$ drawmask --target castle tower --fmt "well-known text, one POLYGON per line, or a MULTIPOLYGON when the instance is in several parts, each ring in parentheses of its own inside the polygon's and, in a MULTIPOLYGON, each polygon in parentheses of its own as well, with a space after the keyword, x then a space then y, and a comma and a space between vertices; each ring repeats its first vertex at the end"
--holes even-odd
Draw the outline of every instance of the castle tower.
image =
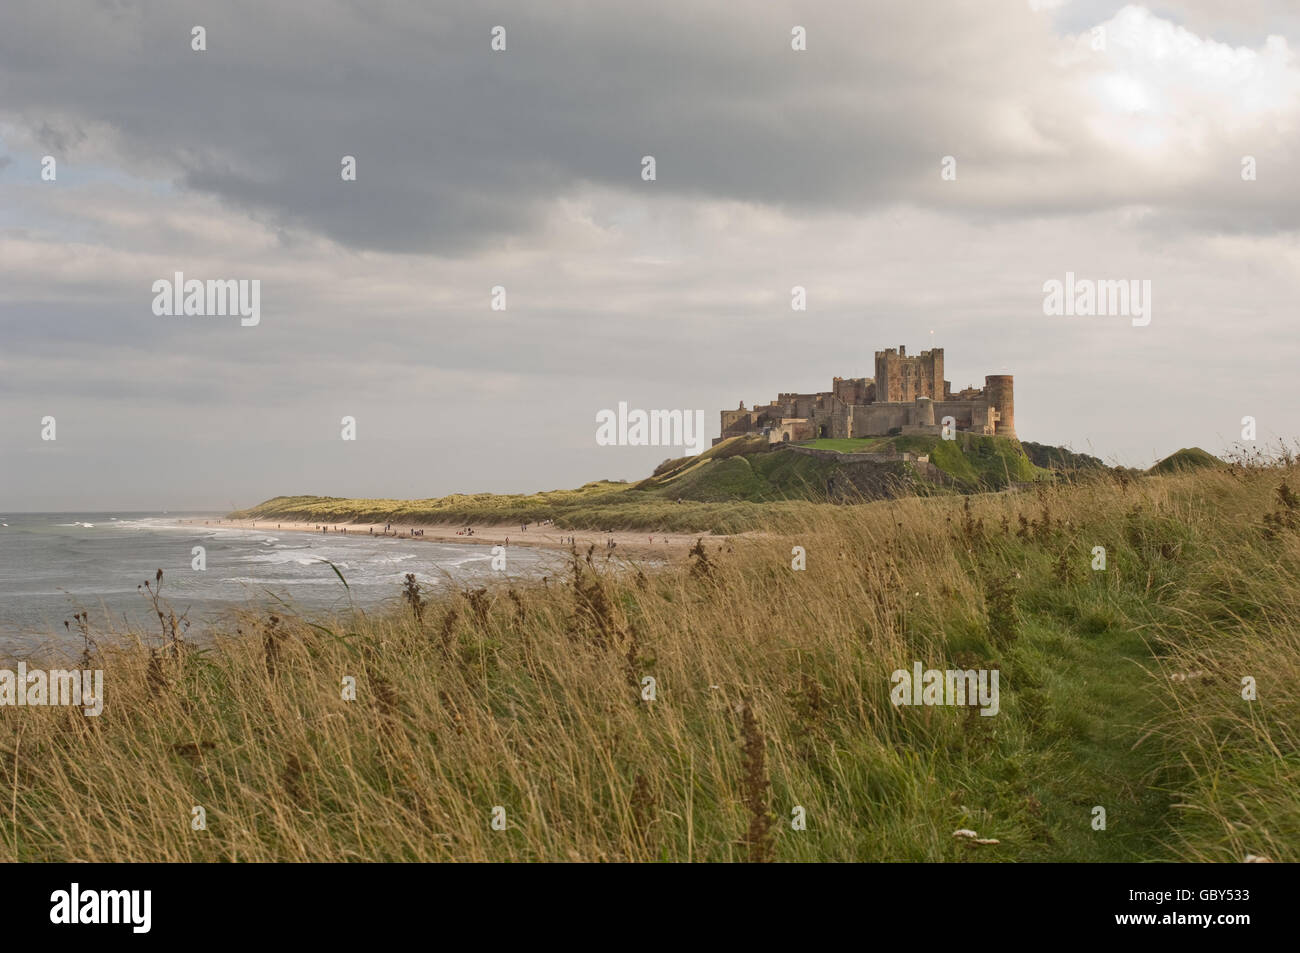
POLYGON ((1015 438, 1013 383, 1013 375, 986 375, 985 395, 990 407, 996 409, 999 415, 995 428, 995 434, 1015 438))
POLYGON ((917 396, 927 396, 937 400, 945 399, 943 348, 922 351, 920 355, 907 356, 905 346, 875 352, 875 373, 874 384, 876 401, 913 403, 917 396))
POLYGON ((935 415, 933 401, 928 397, 920 396, 916 398, 914 418, 916 426, 935 426, 935 415))

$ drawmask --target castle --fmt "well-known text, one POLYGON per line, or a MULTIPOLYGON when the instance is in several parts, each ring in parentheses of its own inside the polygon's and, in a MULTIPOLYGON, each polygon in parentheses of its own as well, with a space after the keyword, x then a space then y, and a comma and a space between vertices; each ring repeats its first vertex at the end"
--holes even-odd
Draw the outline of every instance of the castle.
POLYGON ((956 430, 1015 437, 1012 375, 986 375, 984 389, 967 388, 955 393, 944 376, 944 351, 939 347, 908 357, 905 346, 875 352, 875 378, 833 378, 831 391, 809 394, 781 393, 774 402, 746 409, 742 401, 738 409, 721 411, 721 435, 716 442, 737 435, 766 433, 770 442, 797 442, 821 438, 851 438, 891 434, 940 434, 944 417, 953 417, 956 430))

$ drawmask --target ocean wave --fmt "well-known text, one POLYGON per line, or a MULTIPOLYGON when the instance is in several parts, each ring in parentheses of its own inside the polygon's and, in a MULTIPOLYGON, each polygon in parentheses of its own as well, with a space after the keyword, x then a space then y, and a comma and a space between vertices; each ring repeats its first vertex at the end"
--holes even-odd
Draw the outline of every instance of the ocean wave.
POLYGON ((437 565, 455 567, 475 562, 488 562, 493 558, 490 553, 482 556, 468 556, 460 559, 440 560, 437 565))
POLYGON ((160 530, 185 531, 191 531, 197 527, 185 526, 178 524, 171 520, 163 520, 159 518, 139 518, 137 519, 113 519, 119 525, 114 528, 124 528, 155 531, 160 530))
MULTIPOLYGON (((253 577, 241 576, 223 578, 223 582, 262 587, 271 586, 324 586, 331 585, 338 586, 341 592, 343 588, 338 582, 337 578, 330 574, 329 578, 300 576, 296 577, 253 577)), ((349 584, 355 584, 350 579, 349 584)))
POLYGON ((348 563, 342 559, 344 554, 298 547, 300 548, 284 548, 260 551, 236 557, 238 562, 277 565, 295 564, 304 566, 313 565, 325 566, 328 561, 342 568, 350 568, 348 563))
POLYGON ((415 558, 417 554, 413 553, 399 553, 391 555, 377 555, 372 556, 370 561, 381 564, 393 564, 407 561, 415 558))

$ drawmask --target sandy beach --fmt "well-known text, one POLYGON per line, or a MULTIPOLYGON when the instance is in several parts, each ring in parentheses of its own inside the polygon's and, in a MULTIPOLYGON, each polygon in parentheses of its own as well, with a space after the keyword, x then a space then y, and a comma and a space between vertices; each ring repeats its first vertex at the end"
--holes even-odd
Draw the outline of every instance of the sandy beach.
POLYGON ((530 523, 525 531, 519 524, 472 525, 473 535, 465 535, 466 526, 434 523, 414 523, 394 524, 386 530, 383 523, 344 523, 323 525, 300 521, 214 519, 178 519, 177 524, 247 529, 265 531, 314 533, 318 535, 383 536, 427 542, 448 542, 490 545, 514 545, 566 549, 575 542, 581 552, 593 544, 598 552, 604 552, 612 540, 614 552, 639 555, 651 554, 682 557, 701 535, 710 543, 720 543, 730 537, 703 533, 690 534, 620 530, 608 532, 569 529, 547 524, 530 523))

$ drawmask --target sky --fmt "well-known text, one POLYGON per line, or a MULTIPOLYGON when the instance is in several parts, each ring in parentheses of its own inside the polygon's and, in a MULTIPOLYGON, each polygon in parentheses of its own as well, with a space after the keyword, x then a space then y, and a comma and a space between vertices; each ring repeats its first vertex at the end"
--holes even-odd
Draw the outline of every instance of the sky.
POLYGON ((0 8, 0 510, 234 509, 280 494, 422 498, 458 492, 527 492, 644 476, 682 448, 598 445, 596 413, 617 407, 704 410, 708 437, 717 436, 719 409, 830 388, 831 377, 872 376, 877 349, 942 347, 954 389, 1014 374, 1018 436, 1142 467, 1186 445, 1220 452, 1241 441, 1242 417, 1255 417, 1260 442, 1300 436, 1300 339, 1292 329, 1300 287, 1300 6, 1292 0, 1166 0, 1148 5, 1056 0, 541 2, 285 0, 217 3, 8 0, 0 8), (174 276, 260 281, 260 321, 252 327, 229 315, 155 315, 153 284, 174 276), (1081 279, 1151 281, 1150 324, 1121 315, 1045 315, 1044 285, 1071 272, 1081 279), (792 287, 806 288, 807 310, 792 310, 792 287), (343 156, 356 157, 355 181, 341 175, 343 156), (493 288, 505 288, 505 310, 492 310, 493 288), (355 419, 355 440, 342 439, 344 416, 355 419))

